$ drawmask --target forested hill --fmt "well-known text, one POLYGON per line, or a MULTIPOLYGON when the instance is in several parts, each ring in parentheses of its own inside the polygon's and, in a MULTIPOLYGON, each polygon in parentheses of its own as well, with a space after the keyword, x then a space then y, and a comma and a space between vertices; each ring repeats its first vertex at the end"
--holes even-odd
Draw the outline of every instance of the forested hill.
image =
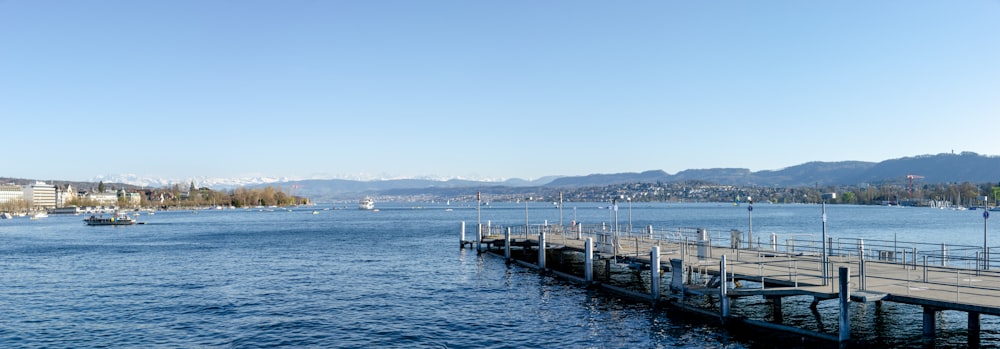
POLYGON ((970 182, 977 183, 1000 182, 1000 156, 986 156, 968 152, 958 154, 925 155, 876 162, 849 161, 835 162, 811 162, 778 170, 769 170, 753 172, 748 169, 734 168, 699 169, 682 171, 672 175, 662 171, 650 171, 639 173, 601 174, 573 177, 562 177, 552 181, 546 186, 563 187, 572 187, 640 182, 670 182, 695 180, 727 185, 747 186, 752 185, 786 187, 841 185, 854 185, 864 183, 902 182, 907 180, 910 175, 925 183, 953 183, 970 182))

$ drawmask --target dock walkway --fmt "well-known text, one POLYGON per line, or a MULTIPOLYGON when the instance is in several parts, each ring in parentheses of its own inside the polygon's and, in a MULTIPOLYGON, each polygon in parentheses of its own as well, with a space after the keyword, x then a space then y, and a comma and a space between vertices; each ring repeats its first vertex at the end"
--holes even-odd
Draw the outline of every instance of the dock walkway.
MULTIPOLYGON (((727 298, 761 296, 774 301, 780 315, 781 297, 794 296, 813 296, 812 306, 823 300, 841 298, 838 281, 847 285, 847 299, 857 302, 895 302, 923 306, 923 331, 925 338, 934 338, 936 311, 951 310, 968 312, 969 345, 978 345, 980 314, 1000 316, 1000 271, 989 270, 990 262, 977 256, 970 259, 969 247, 949 247, 944 245, 930 253, 918 250, 915 243, 893 243, 856 241, 852 244, 799 240, 780 245, 774 243, 764 246, 742 243, 734 230, 731 239, 708 239, 700 229, 657 234, 650 229, 637 234, 625 234, 606 231, 606 227, 560 226, 544 225, 499 227, 485 229, 478 243, 487 250, 536 248, 543 235, 547 251, 557 250, 596 254, 599 260, 619 260, 648 267, 653 260, 654 245, 659 253, 657 260, 662 277, 672 276, 668 293, 656 290, 649 295, 654 303, 675 301, 689 294, 723 295, 727 298), (719 276, 724 267, 726 275, 725 290, 718 285, 691 284, 690 275, 706 275, 719 276), (837 280, 837 273, 843 267, 848 280, 837 280), (682 279, 684 285, 680 291, 673 288, 682 282, 672 279, 682 279), (586 245, 589 240, 592 244, 589 250, 586 245), (824 258, 823 244, 827 246, 824 258)), ((847 340, 849 336, 832 337, 828 334, 813 334, 819 338, 847 340)), ((539 264, 544 269, 544 257, 540 257, 539 264)), ((666 285, 656 280, 653 285, 666 285)), ((728 317, 728 309, 721 311, 728 317)))

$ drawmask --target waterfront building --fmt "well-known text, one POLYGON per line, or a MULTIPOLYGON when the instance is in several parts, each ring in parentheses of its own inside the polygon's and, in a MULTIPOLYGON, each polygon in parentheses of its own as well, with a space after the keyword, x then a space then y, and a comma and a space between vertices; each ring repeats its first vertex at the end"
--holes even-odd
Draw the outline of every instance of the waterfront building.
POLYGON ((73 189, 71 185, 67 185, 65 189, 57 188, 56 197, 57 207, 65 207, 66 203, 76 198, 76 193, 73 189))
POLYGON ((45 183, 41 181, 36 181, 35 183, 23 186, 23 193, 24 197, 34 208, 43 208, 47 209, 56 207, 56 187, 53 185, 45 183))
POLYGON ((0 203, 4 203, 9 202, 20 200, 24 200, 24 192, 22 186, 15 184, 12 183, 8 184, 0 184, 0 203))
POLYGON ((90 199, 96 201, 99 205, 106 206, 116 206, 118 203, 118 193, 111 191, 107 191, 103 192, 89 193, 85 195, 85 199, 90 199))

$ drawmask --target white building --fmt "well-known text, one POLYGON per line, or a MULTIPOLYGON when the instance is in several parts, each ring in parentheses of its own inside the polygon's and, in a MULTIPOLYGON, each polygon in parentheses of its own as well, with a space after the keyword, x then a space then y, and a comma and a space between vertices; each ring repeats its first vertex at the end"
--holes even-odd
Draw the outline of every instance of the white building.
POLYGON ((62 207, 66 206, 66 203, 76 198, 77 193, 73 189, 71 185, 67 185, 66 190, 58 189, 56 194, 57 196, 57 206, 62 207))
POLYGON ((27 185, 23 187, 23 195, 26 201, 28 201, 35 208, 56 208, 56 187, 53 185, 45 183, 41 181, 36 181, 35 183, 27 185))
POLYGON ((23 188, 19 185, 11 183, 12 184, 0 184, 0 203, 9 202, 19 200, 24 200, 25 197, 23 188))
POLYGON ((91 199, 96 201, 99 205, 106 206, 116 206, 118 203, 118 196, 116 192, 107 191, 103 192, 88 193, 85 197, 87 199, 91 199))

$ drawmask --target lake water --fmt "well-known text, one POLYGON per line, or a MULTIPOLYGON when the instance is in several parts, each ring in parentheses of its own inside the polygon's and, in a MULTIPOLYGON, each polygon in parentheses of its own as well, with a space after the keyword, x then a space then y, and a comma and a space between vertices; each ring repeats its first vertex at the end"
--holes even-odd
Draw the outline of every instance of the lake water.
MULTIPOLYGON (((353 209, 323 210, 324 206, 286 210, 173 211, 139 216, 147 224, 124 227, 89 227, 77 216, 54 215, 38 220, 19 218, 0 222, 0 348, 181 347, 465 348, 470 347, 519 348, 749 347, 798 346, 795 342, 773 342, 768 334, 731 333, 713 326, 577 286, 515 266, 507 266, 501 258, 458 248, 459 222, 466 221, 471 232, 476 220, 512 225, 525 223, 524 203, 494 204, 477 211, 474 205, 422 204, 380 204, 380 213, 353 209)), ((844 206, 827 206, 829 236, 841 238, 894 239, 982 246, 983 222, 980 211, 844 206)), ((730 204, 632 204, 631 219, 633 227, 703 227, 719 231, 748 228, 748 211, 730 204)), ((919 310, 887 303, 879 312, 891 315, 876 317, 862 309, 858 336, 874 347, 920 346, 919 310)), ((818 235, 821 229, 820 205, 755 205, 753 213, 754 233, 818 235)), ((614 213, 598 203, 566 203, 561 219, 589 224, 613 221, 614 213)), ((965 323, 962 314, 942 313, 936 346, 964 346, 965 323)), ((550 203, 528 203, 527 217, 530 224, 559 223, 559 210, 550 203)), ((983 316, 983 345, 997 345, 1000 325, 994 317, 983 316)), ((788 312, 786 322, 816 323, 812 315, 788 312)), ((628 225, 628 206, 619 204, 618 223, 628 225)), ((990 241, 1000 238, 993 226, 987 227, 990 241)))

